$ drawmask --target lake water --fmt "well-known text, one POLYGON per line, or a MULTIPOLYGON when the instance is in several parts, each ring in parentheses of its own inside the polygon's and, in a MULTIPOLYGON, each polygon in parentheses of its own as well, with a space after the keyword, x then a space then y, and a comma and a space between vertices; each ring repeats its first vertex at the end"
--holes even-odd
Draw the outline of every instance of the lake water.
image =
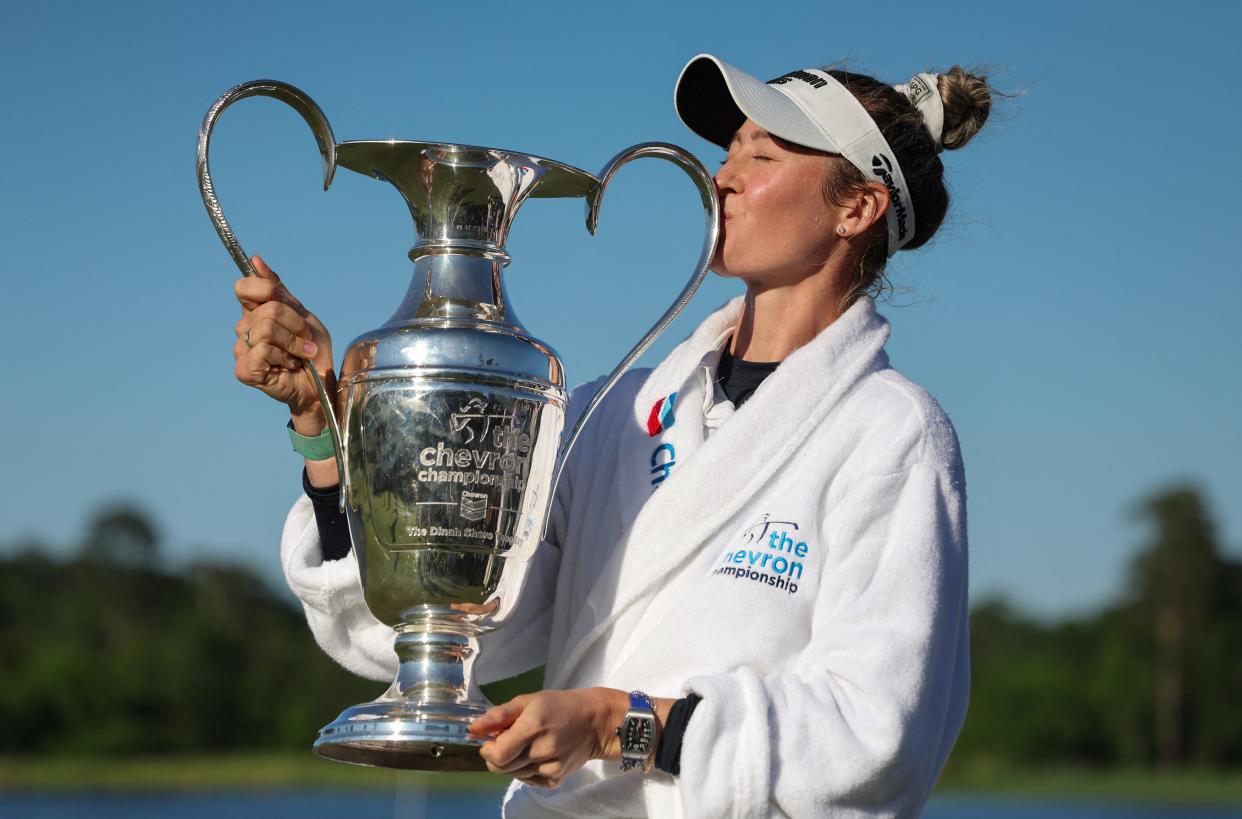
MULTIPOLYGON (((421 793, 404 791, 394 796, 374 793, 305 792, 139 795, 91 794, 65 795, 33 794, 0 794, 0 817, 23 819, 202 819, 258 817, 262 819, 417 819, 491 817, 498 816, 499 793, 421 793)), ((986 797, 936 797, 929 804, 923 819, 1148 819, 1242 819, 1242 808, 1213 808, 1116 803, 1101 801, 1045 800, 986 797)))

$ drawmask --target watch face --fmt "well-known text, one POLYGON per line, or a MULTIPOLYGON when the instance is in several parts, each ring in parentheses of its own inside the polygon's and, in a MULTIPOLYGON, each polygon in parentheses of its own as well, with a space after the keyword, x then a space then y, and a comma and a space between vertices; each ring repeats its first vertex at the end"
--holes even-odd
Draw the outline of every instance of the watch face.
POLYGON ((638 754, 647 754, 651 750, 654 731, 654 719, 647 716, 630 716, 625 720, 621 742, 622 750, 627 753, 638 754))

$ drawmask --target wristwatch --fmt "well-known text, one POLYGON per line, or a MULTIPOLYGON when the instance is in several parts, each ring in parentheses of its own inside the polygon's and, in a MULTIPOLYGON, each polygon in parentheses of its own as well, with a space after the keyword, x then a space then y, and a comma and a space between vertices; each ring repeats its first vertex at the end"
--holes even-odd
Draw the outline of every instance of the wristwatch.
POLYGON ((619 738, 622 758, 622 771, 630 771, 641 765, 644 771, 651 770, 650 758, 655 747, 657 725, 654 704, 650 697, 641 691, 629 692, 630 706, 620 726, 615 731, 619 738))

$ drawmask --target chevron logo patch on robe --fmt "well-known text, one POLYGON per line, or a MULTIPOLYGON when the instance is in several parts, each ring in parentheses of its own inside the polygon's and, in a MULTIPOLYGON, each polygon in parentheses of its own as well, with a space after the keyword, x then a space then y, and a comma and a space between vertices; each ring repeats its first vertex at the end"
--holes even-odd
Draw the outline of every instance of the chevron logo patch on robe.
POLYGON ((672 427, 675 423, 674 408, 677 393, 675 392, 656 401, 649 414, 647 421, 647 430, 649 437, 653 437, 672 427))

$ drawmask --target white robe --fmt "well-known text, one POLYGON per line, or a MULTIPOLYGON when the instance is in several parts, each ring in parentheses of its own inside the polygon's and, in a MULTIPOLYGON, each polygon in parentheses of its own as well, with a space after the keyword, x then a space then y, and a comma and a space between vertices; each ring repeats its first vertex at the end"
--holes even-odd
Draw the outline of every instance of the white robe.
MULTIPOLYGON (((741 306, 736 300, 712 315, 657 368, 627 374, 592 418, 572 455, 553 508, 549 539, 535 554, 513 622, 484 645, 478 675, 485 682, 546 662, 546 687, 641 689, 654 696, 702 695, 685 733, 680 775, 620 773, 618 762, 590 762, 553 791, 514 784, 506 798, 505 816, 918 816, 961 726, 968 695, 967 566, 964 474, 954 430, 935 400, 890 367, 883 346, 890 328, 865 297, 813 340, 789 356, 736 412, 712 384, 712 372, 741 306), (646 429, 652 406, 674 392, 673 421, 654 437, 646 429)), ((310 504, 301 498, 288 516, 282 548, 284 568, 321 647, 356 673, 387 680, 393 668, 392 633, 365 610, 353 557, 323 565, 310 504)), ((588 392, 576 390, 569 414, 579 412, 588 392)))

